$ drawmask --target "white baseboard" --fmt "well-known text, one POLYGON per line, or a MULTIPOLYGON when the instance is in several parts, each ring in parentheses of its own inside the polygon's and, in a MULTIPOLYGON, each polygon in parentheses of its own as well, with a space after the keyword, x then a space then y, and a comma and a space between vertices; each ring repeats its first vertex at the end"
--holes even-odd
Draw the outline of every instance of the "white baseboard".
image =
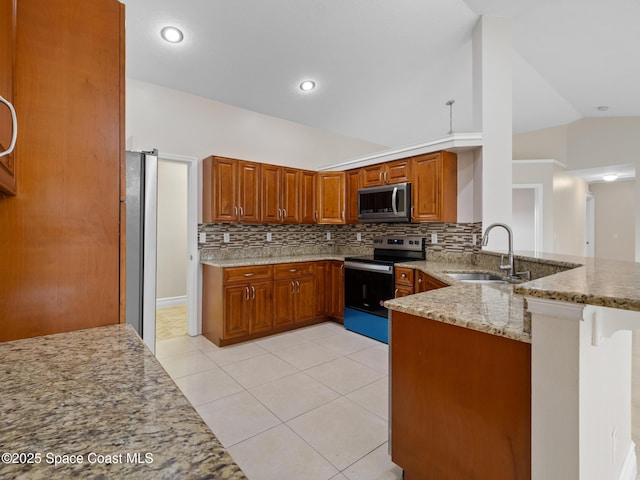
POLYGON ((189 297, 185 296, 171 297, 156 299, 156 308, 163 308, 181 305, 187 303, 187 298, 189 297))
POLYGON ((637 461, 635 449, 635 443, 631 441, 631 443, 619 476, 619 480, 636 480, 637 476, 637 461))

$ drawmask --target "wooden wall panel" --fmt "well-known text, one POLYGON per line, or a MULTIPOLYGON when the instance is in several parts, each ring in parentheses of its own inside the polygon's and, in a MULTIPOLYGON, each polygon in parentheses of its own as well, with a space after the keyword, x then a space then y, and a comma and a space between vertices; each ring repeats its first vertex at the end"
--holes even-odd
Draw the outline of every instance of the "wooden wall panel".
POLYGON ((19 160, 19 187, 17 197, 0 197, 0 341, 116 323, 119 319, 120 263, 120 163, 124 153, 122 149, 123 29, 121 4, 115 0, 48 0, 19 0, 17 13, 16 109, 20 118, 20 128, 16 154, 19 160))

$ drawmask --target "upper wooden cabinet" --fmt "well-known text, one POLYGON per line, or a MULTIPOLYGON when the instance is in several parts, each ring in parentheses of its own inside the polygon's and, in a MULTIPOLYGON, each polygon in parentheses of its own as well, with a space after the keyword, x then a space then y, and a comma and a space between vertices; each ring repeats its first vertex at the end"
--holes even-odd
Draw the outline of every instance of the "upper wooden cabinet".
MULTIPOLYGON (((15 82, 16 11, 16 0, 0 0, 0 96, 10 103, 14 104, 15 82)), ((0 194, 14 195, 16 191, 15 162, 15 150, 11 153, 0 157, 0 194)), ((0 102, 0 152, 7 150, 11 142, 13 131, 13 123, 11 114, 9 109, 4 103, 0 102)))
POLYGON ((325 224, 345 224, 345 210, 346 206, 345 191, 346 176, 345 172, 317 172, 317 181, 318 223, 325 224))
POLYGON ((261 219, 261 164, 257 163, 220 157, 209 157, 203 160, 203 222, 232 222, 259 223, 261 219))
POLYGON ((301 201, 302 172, 298 169, 287 167, 281 167, 273 165, 262 165, 261 219, 263 223, 300 223, 301 215, 301 211, 300 207, 301 201))
POLYGON ((412 158, 412 221, 417 222, 457 222, 457 156, 451 152, 442 151, 412 158))
POLYGON ((402 183, 411 181, 411 159, 407 158, 390 162, 368 166, 360 169, 361 181, 361 188, 377 186, 388 184, 402 183))
POLYGON ((346 172, 347 203, 346 208, 346 224, 354 224, 358 223, 358 189, 360 188, 361 180, 361 171, 357 169, 355 170, 350 170, 346 172))
POLYGON ((304 224, 313 224, 317 222, 318 214, 316 207, 316 172, 306 170, 302 170, 301 173, 300 209, 300 222, 304 224))

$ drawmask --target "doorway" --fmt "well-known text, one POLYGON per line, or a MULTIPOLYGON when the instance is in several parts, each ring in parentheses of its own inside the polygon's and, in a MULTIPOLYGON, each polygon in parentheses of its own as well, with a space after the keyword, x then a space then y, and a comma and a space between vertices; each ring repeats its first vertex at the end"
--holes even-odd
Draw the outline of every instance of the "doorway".
POLYGON ((158 223, 157 256, 157 319, 163 319, 156 327, 157 332, 156 339, 160 340, 179 335, 196 335, 198 330, 197 276, 198 268, 197 233, 197 158, 160 153, 159 157, 158 174, 158 223))
POLYGON ((591 193, 586 193, 586 207, 585 230, 585 257, 593 257, 595 253, 595 196, 591 193))
POLYGON ((525 251, 538 252, 542 251, 542 184, 514 184, 512 187, 512 216, 513 246, 514 250, 525 251))

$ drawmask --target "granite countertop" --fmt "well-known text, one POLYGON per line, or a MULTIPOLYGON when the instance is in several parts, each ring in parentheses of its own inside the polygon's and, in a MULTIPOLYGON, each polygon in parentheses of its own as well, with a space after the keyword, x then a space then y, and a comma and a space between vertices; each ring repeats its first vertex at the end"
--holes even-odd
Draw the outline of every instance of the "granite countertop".
POLYGON ((126 325, 114 325, 73 332, 0 343, 0 455, 0 477, 23 479, 75 478, 196 479, 205 478, 246 480, 245 476, 132 328, 126 325))
POLYGON ((319 261, 328 260, 344 261, 345 255, 332 254, 329 253, 325 254, 317 254, 295 255, 264 257, 251 257, 228 259, 201 259, 201 264, 217 267, 233 267, 290 263, 319 261))
POLYGON ((556 265, 568 269, 558 273, 518 284, 464 284, 448 276, 444 272, 491 272, 485 267, 479 267, 471 263, 433 262, 427 261, 395 264, 419 269, 452 286, 441 289, 391 300, 384 303, 388 308, 525 342, 531 343, 530 319, 526 311, 525 296, 531 297, 629 310, 640 311, 640 263, 543 253, 515 252, 516 268, 519 261, 556 265))

